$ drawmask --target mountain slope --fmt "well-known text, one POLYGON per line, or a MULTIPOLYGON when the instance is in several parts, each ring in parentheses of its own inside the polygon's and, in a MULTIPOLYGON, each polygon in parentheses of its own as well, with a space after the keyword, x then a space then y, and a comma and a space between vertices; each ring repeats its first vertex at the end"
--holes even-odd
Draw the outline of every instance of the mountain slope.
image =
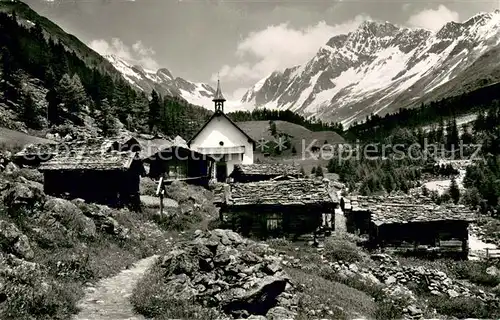
POLYGON ((37 23, 42 27, 46 37, 62 44, 65 48, 65 49, 74 53, 89 66, 97 68, 99 71, 104 72, 115 78, 121 77, 121 74, 114 68, 112 64, 96 52, 88 47, 76 37, 67 33, 55 23, 45 17, 39 15, 26 4, 20 1, 13 0, 15 1, 0 1, 0 12, 10 13, 15 12, 17 18, 20 23, 25 23, 27 27, 30 27, 37 23))
POLYGON ((157 130, 168 135, 178 135, 189 137, 204 123, 210 112, 200 107, 192 105, 180 98, 167 96, 148 100, 148 92, 143 92, 133 87, 110 62, 50 21, 40 16, 22 2, 0 2, 0 106, 0 126, 20 131, 35 130, 41 135, 51 131, 83 139, 93 134, 112 135, 123 129, 131 131, 146 132, 157 130), (151 112, 151 105, 155 107, 151 112))
POLYGON ((154 89, 161 95, 166 96, 179 97, 192 104, 202 106, 208 109, 212 109, 212 99, 215 93, 215 89, 208 85, 203 83, 194 83, 172 75, 168 69, 163 68, 156 71, 147 70, 139 66, 133 65, 122 59, 114 55, 106 55, 105 57, 122 75, 131 85, 145 92, 150 92, 154 89))
POLYGON ((500 12, 478 14, 463 23, 450 22, 436 33, 421 29, 412 29, 399 27, 387 22, 383 23, 368 21, 361 24, 357 30, 346 35, 339 35, 330 39, 308 63, 275 72, 260 81, 242 97, 242 103, 253 103, 257 108, 286 109, 332 121, 342 121, 344 125, 361 120, 371 113, 382 114, 395 111, 401 107, 410 107, 422 102, 449 96, 464 90, 472 90, 485 84, 500 80, 499 72, 492 73, 489 64, 493 63, 498 66, 493 53, 500 49, 500 12))

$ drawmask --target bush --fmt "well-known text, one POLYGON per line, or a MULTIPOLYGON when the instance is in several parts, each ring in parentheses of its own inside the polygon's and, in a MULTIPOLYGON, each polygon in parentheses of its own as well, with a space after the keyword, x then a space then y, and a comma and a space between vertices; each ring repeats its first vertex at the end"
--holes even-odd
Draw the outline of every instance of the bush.
POLYGON ((464 261, 464 262, 453 264, 453 271, 456 275, 457 278, 466 279, 473 283, 490 287, 494 287, 500 284, 500 277, 494 275, 490 275, 486 273, 487 265, 483 263, 479 263, 474 261, 464 261))
POLYGON ((141 195, 156 196, 156 190, 158 186, 158 183, 149 178, 145 177, 146 178, 142 178, 141 177, 139 190, 141 195))
POLYGON ((362 249, 356 246, 356 244, 352 242, 352 240, 338 236, 334 236, 325 240, 324 252, 324 256, 330 261, 336 261, 355 262, 363 260, 364 256, 362 249))
POLYGON ((45 272, 33 264, 26 263, 12 268, 8 273, 3 273, 3 286, 1 290, 1 295, 4 301, 0 313, 0 319, 68 319, 71 314, 77 311, 75 305, 81 294, 80 288, 73 283, 59 283, 50 278, 45 272))
POLYGON ((461 319, 471 318, 490 319, 498 318, 500 315, 500 310, 492 308, 477 298, 459 297, 455 298, 443 297, 431 297, 428 302, 430 308, 435 308, 438 314, 452 316, 461 319))

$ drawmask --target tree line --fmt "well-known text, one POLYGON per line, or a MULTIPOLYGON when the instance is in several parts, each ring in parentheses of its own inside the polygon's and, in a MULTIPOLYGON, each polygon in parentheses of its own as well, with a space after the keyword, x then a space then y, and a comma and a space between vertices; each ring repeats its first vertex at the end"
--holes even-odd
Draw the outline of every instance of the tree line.
POLYGON ((334 131, 342 135, 344 129, 341 123, 327 122, 322 121, 313 117, 308 119, 290 110, 271 110, 263 108, 264 109, 256 109, 252 111, 236 111, 227 114, 234 122, 249 121, 279 121, 277 120, 285 121, 303 126, 312 131, 334 131))

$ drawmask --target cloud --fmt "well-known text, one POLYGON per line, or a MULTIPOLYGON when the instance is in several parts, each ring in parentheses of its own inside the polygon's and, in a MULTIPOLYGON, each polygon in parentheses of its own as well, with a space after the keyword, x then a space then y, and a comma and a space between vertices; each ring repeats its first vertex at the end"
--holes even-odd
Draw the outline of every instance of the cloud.
POLYGON ((140 41, 138 41, 131 46, 128 46, 122 42, 119 38, 112 38, 110 42, 103 39, 93 40, 89 45, 90 48, 102 55, 114 55, 134 64, 137 64, 145 68, 155 70, 159 68, 159 65, 154 58, 155 52, 152 48, 146 46, 140 41))
POLYGON ((426 9, 417 13, 409 18, 408 23, 410 26, 428 29, 428 30, 437 31, 444 26, 447 22, 459 20, 459 14, 456 12, 449 9, 443 5, 439 5, 437 9, 426 9))
MULTIPOLYGON (((311 26, 301 29, 292 28, 289 23, 285 23, 269 26, 262 30, 250 33, 247 37, 241 40, 238 45, 235 53, 241 62, 235 65, 224 65, 219 71, 221 80, 234 81, 242 81, 246 82, 260 80, 276 70, 282 69, 304 63, 315 55, 320 47, 325 44, 332 37, 338 34, 347 33, 357 28, 361 22, 371 18, 360 14, 353 19, 337 25, 328 25, 323 21, 311 26)), ((212 81, 216 81, 217 75, 216 73, 212 75, 212 81)))

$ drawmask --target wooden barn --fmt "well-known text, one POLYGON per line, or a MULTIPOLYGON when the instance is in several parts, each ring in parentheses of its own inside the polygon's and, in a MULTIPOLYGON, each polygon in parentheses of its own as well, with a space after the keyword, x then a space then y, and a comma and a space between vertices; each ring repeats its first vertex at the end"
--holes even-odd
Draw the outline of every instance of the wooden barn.
POLYGON ((98 149, 87 149, 79 150, 75 148, 65 154, 59 154, 51 160, 42 164, 39 169, 44 175, 44 193, 51 195, 66 198, 81 198, 87 201, 118 207, 123 206, 129 206, 138 209, 140 204, 139 195, 139 188, 140 176, 144 174, 144 168, 136 152, 103 151, 98 149))
POLYGON ((344 209, 347 220, 347 231, 354 229, 362 231, 359 233, 368 235, 369 245, 372 249, 378 249, 410 254, 420 254, 424 255, 435 254, 467 258, 468 254, 468 226, 474 219, 475 214, 464 206, 450 205, 437 205, 427 198, 423 197, 393 196, 395 197, 356 197, 350 201, 350 208, 344 209))
POLYGON ((167 184, 175 180, 181 180, 189 183, 201 185, 207 185, 212 176, 212 172, 214 169, 214 159, 209 156, 200 153, 190 149, 185 145, 176 143, 171 141, 169 145, 163 145, 163 149, 159 150, 154 154, 143 160, 145 164, 149 166, 149 171, 148 176, 154 179, 158 179, 163 178, 163 181, 167 184))
POLYGON ((241 183, 251 182, 262 181, 274 179, 285 179, 298 178, 302 177, 300 170, 300 166, 292 164, 274 163, 266 164, 262 164, 236 164, 233 171, 230 176, 235 182, 243 182, 241 183))
POLYGON ((262 238, 285 236, 295 240, 304 235, 313 233, 321 229, 332 230, 334 210, 339 204, 336 193, 329 190, 328 186, 324 181, 305 179, 294 179, 290 180, 252 182, 250 183, 237 183, 226 185, 223 204, 221 206, 221 220, 226 223, 229 227, 245 236, 252 236, 262 238))

